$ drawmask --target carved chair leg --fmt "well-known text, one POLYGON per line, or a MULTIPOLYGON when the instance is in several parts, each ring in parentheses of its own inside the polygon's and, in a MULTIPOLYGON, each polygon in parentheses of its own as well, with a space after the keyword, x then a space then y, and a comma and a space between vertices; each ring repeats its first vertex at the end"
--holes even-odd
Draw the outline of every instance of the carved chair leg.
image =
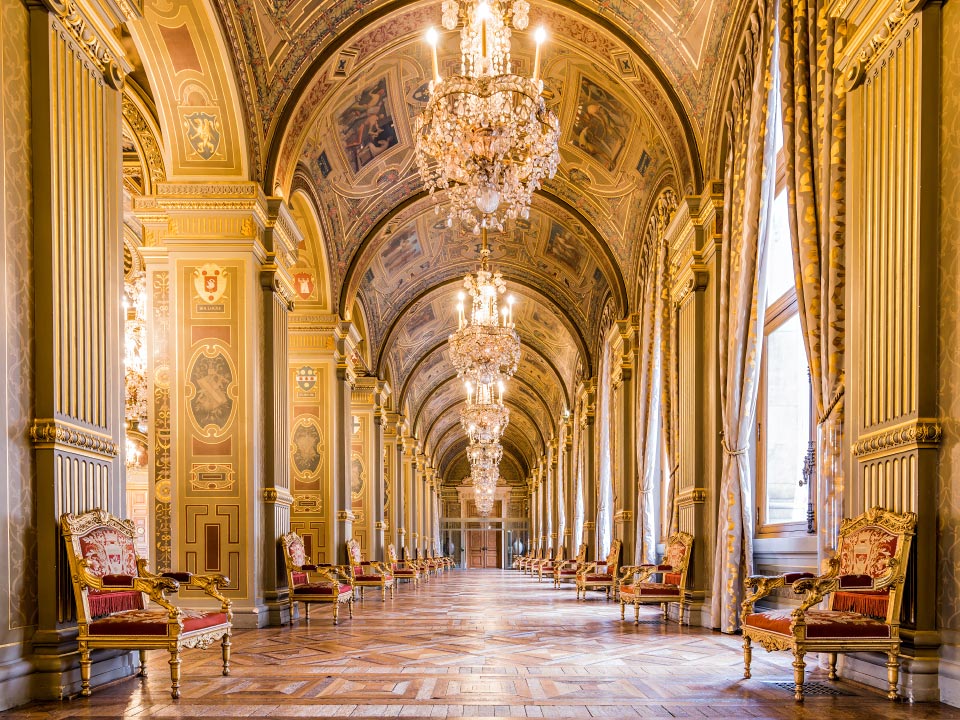
POLYGON ((147 677, 146 652, 146 650, 141 649, 139 652, 139 656, 140 668, 139 673, 140 677, 147 677))
POLYGON ((231 639, 231 633, 228 631, 224 636, 222 640, 222 661, 223 665, 222 674, 224 676, 229 676, 230 672, 231 639))
POLYGON ((744 678, 751 679, 751 666, 752 654, 751 639, 748 634, 744 634, 743 639, 744 672, 744 678))
POLYGON ((91 692, 90 684, 91 664, 89 648, 86 642, 82 641, 79 643, 81 678, 81 695, 86 696, 90 696, 91 692))
POLYGON ((799 702, 803 702, 803 687, 805 671, 805 662, 804 660, 805 652, 799 649, 795 649, 794 652, 795 659, 793 663, 795 682, 795 700, 799 702))
POLYGON ((668 612, 669 604, 667 603, 662 603, 661 606, 663 619, 665 623, 666 622, 668 618, 668 612))
POLYGON ((386 598, 386 591, 387 589, 386 584, 383 584, 381 588, 382 600, 385 604, 386 598))
POLYGON ((829 680, 837 680, 838 678, 836 667, 837 663, 837 652, 828 653, 828 676, 829 680))
POLYGON ((349 618, 353 619, 354 615, 354 598, 351 596, 348 601, 348 608, 349 618))
POLYGON ((896 649, 888 652, 888 660, 886 664, 888 676, 888 689, 887 698, 891 700, 897 700, 897 695, 899 668, 899 651, 896 649))
POLYGON ((310 608, 310 602, 303 602, 304 612, 304 618, 307 623, 309 623, 310 615, 309 616, 310 608))
POLYGON ((169 650, 170 656, 169 660, 171 681, 171 694, 174 699, 180 698, 180 677, 181 663, 179 646, 171 645, 169 650))
POLYGON ((635 617, 635 625, 639 625, 640 609, 640 605, 639 601, 634 603, 635 617))
POLYGON ((333 624, 336 625, 338 624, 339 606, 339 601, 335 599, 333 603, 333 624))
POLYGON ((621 620, 625 620, 625 605, 623 601, 621 600, 620 604, 620 608, 621 620))
MULTIPOLYGON (((294 622, 295 612, 295 602, 291 599, 289 603, 289 622, 292 627, 294 622)), ((290 590, 291 596, 293 592, 292 587, 290 590)))

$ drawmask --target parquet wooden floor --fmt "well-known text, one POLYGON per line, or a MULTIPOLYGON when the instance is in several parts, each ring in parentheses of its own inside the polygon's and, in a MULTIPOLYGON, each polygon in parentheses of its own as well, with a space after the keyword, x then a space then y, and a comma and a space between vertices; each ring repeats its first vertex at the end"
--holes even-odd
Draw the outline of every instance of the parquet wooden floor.
MULTIPOLYGON (((91 698, 33 705, 0 715, 7 718, 149 717, 380 717, 651 718, 690 717, 803 719, 960 718, 959 710, 944 705, 889 703, 876 691, 846 682, 828 683, 843 695, 809 698, 800 707, 792 700, 792 687, 780 688, 773 681, 791 681, 790 655, 754 651, 753 680, 742 680, 741 640, 702 629, 661 624, 656 609, 642 610, 640 625, 620 621, 618 606, 594 592, 587 601, 576 601, 572 587, 558 591, 511 570, 460 570, 434 578, 416 590, 406 584, 384 605, 377 593, 369 593, 350 621, 343 612, 340 626, 332 626, 327 608, 314 608, 310 624, 235 632, 231 677, 221 677, 218 650, 184 652, 182 699, 173 702, 168 693, 168 669, 165 653, 151 652, 148 679, 129 679, 95 691, 91 698)), ((809 679, 827 683, 824 673, 814 670, 809 679)))

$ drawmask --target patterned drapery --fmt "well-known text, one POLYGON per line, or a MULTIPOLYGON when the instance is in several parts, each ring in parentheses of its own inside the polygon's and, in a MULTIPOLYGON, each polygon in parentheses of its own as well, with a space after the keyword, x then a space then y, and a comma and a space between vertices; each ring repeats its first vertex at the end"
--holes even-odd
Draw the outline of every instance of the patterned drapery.
POLYGON ((763 316, 759 306, 764 294, 763 268, 773 195, 773 143, 766 140, 773 134, 773 114, 768 112, 771 83, 770 54, 774 29, 773 2, 761 0, 750 17, 738 71, 733 81, 731 109, 727 113, 727 151, 721 260, 719 349, 721 406, 724 449, 719 497, 719 511, 712 600, 712 625, 728 633, 738 629, 744 576, 752 571, 753 503, 749 452, 752 439, 759 379, 763 316))
MULTIPOLYGON (((672 380, 666 367, 671 361, 670 349, 663 336, 668 331, 669 313, 663 310, 671 308, 671 278, 668 267, 669 251, 665 237, 665 231, 677 208, 676 194, 667 188, 659 197, 652 211, 646 230, 644 252, 649 261, 642 280, 640 338, 636 412, 637 460, 639 471, 637 534, 635 556, 638 562, 654 563, 656 559, 656 505, 655 490, 660 484, 664 443, 673 440, 665 436, 673 426, 669 414, 676 405, 670 397, 665 397, 666 383, 672 380)), ((672 514, 673 487, 667 487, 667 501, 672 514)), ((660 535, 667 535, 669 528, 663 528, 660 535)))
POLYGON ((821 551, 834 548, 842 514, 843 475, 841 450, 843 418, 845 328, 844 315, 845 259, 845 150, 846 106, 842 83, 836 81, 834 60, 839 31, 837 19, 830 17, 826 3, 819 0, 780 0, 779 45, 785 167, 798 303, 819 426, 818 474, 821 516, 821 551))

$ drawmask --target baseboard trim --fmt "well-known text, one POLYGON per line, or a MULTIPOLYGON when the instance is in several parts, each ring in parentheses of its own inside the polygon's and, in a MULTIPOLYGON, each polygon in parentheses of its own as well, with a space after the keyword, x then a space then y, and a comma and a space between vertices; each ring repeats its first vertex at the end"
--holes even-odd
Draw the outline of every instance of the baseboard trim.
POLYGON ((960 707, 960 645, 943 644, 940 649, 941 653, 939 675, 940 701, 953 706, 960 707))
MULTIPOLYGON (((898 692, 901 698, 914 702, 936 702, 941 700, 938 678, 939 662, 935 659, 917 659, 901 656, 898 692)), ((886 655, 879 653, 853 653, 840 656, 838 664, 840 677, 886 692, 887 686, 886 655)))

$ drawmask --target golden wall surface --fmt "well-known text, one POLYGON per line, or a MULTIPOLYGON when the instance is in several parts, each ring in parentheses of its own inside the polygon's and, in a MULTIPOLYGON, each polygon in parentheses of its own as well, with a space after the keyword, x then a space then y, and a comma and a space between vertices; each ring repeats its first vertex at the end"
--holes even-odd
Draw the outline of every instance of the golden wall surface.
POLYGON ((0 306, 5 331, 0 337, 0 381, 5 389, 4 402, 0 404, 0 424, 9 429, 0 436, 0 463, 5 469, 5 511, 0 517, 0 674, 0 696, 5 697, 0 708, 29 700, 29 641, 37 624, 37 575, 35 495, 33 460, 27 430, 33 418, 33 294, 31 117, 29 73, 28 14, 20 0, 0 0, 0 157, 4 158, 0 178, 0 266, 3 272, 0 306))
MULTIPOLYGON (((942 700, 960 706, 960 42, 943 42, 940 125, 940 214, 939 293, 938 412, 943 428, 938 470, 938 549, 939 602, 937 622, 941 635, 940 691, 942 700)), ((956 38, 960 32, 960 3, 946 3, 942 9, 943 38, 956 38)))

